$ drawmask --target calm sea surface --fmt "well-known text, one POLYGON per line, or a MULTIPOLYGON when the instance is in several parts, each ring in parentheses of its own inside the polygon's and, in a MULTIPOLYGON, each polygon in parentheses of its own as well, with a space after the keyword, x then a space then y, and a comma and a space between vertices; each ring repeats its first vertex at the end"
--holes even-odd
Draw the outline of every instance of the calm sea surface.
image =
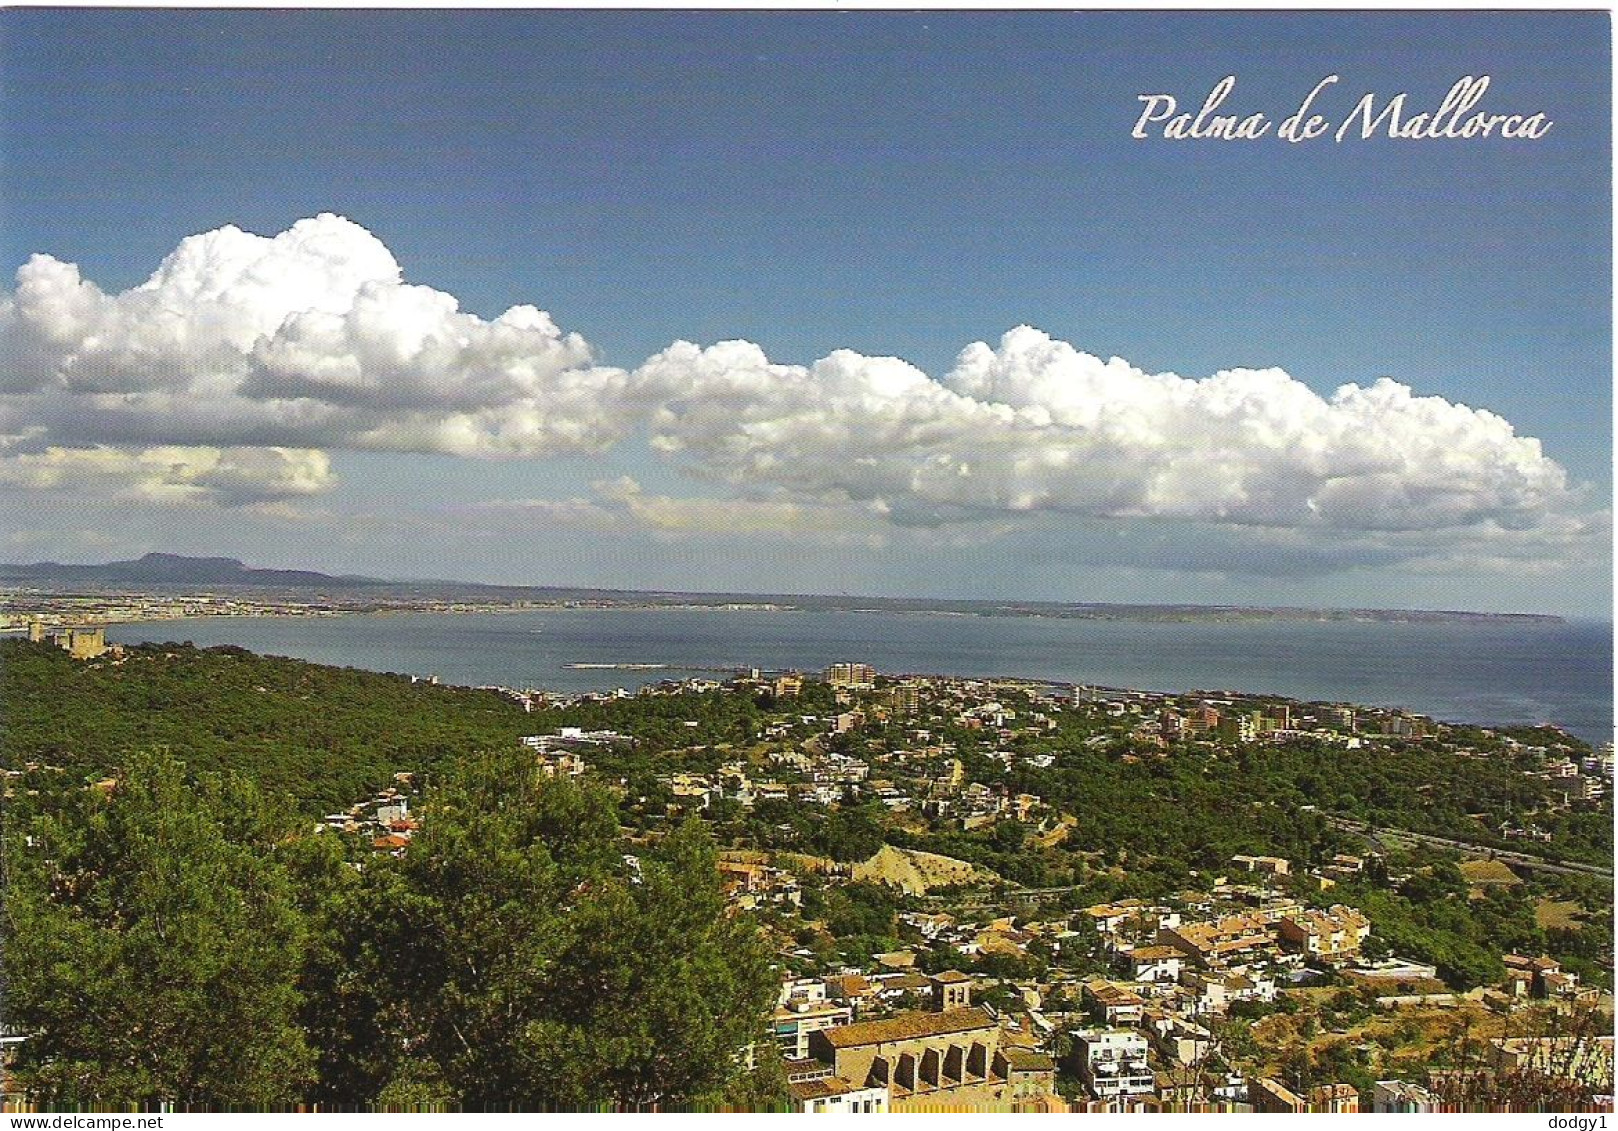
POLYGON ((1340 622, 1165 623, 894 613, 628 609, 346 616, 331 618, 209 618, 110 627, 107 638, 120 642, 190 640, 200 646, 232 643, 259 652, 335 665, 440 677, 442 681, 575 691, 628 687, 689 674, 678 670, 569 669, 569 663, 654 663, 702 668, 819 668, 841 659, 869 662, 882 672, 1017 676, 1165 691, 1222 689, 1402 707, 1443 720, 1496 724, 1553 722, 1594 743, 1613 740, 1613 629, 1608 623, 1586 621, 1541 625, 1471 623, 1415 624, 1340 622))

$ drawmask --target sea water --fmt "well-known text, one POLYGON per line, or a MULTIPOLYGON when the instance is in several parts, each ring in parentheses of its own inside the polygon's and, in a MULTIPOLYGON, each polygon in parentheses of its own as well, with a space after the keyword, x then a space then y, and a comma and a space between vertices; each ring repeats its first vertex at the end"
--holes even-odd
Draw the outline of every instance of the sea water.
POLYGON ((1157 691, 1226 690, 1407 709, 1445 721, 1503 725, 1553 722, 1592 743, 1613 738, 1613 628, 1608 622, 1436 622, 1250 620, 1237 622, 1066 619, 1050 617, 957 615, 931 613, 663 608, 531 610, 474 614, 412 613, 273 618, 213 617, 111 626, 107 638, 113 642, 191 641, 200 646, 228 644, 319 663, 437 677, 445 683, 546 689, 561 692, 629 688, 659 680, 748 668, 818 670, 836 661, 866 661, 885 673, 1008 676, 1157 691), (568 667, 572 664, 651 664, 659 668, 568 667))

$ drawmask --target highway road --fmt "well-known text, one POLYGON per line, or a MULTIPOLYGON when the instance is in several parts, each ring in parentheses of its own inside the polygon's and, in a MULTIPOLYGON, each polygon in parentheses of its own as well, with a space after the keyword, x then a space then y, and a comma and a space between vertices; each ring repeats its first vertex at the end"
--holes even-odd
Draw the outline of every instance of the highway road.
MULTIPOLYGON (((1354 833, 1384 844, 1422 844, 1501 861, 1509 866, 1567 875, 1589 876, 1613 882, 1613 871, 1598 866, 1577 862, 1553 862, 1537 857, 1484 845, 1391 828, 1374 827, 1357 820, 1324 815, 1327 823, 1340 830, 1354 833)), ((948 900, 933 896, 922 897, 926 905, 952 904, 964 910, 995 907, 1014 901, 1035 901, 1072 892, 1075 887, 1023 888, 1007 884, 1002 898, 970 897, 948 900)))
POLYGON ((1479 844, 1391 828, 1373 827, 1362 821, 1326 816, 1326 821, 1339 830, 1353 832, 1374 840, 1423 844, 1498 860, 1508 865, 1562 874, 1591 876, 1613 881, 1613 869, 1577 862, 1552 862, 1538 857, 1479 844))

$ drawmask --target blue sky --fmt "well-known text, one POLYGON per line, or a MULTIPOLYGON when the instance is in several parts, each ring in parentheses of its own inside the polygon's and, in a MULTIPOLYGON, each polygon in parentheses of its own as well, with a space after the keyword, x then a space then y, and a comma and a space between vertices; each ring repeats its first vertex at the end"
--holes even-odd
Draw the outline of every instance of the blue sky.
MULTIPOLYGON (((1316 528, 1221 501, 1201 510, 1162 502, 1073 503, 1088 481, 1062 477, 1026 493, 1017 477, 1048 441, 1034 437, 986 495, 896 497, 915 476, 899 467, 860 481, 825 473, 760 474, 782 463, 681 421, 676 458, 644 441, 661 426, 637 417, 606 446, 526 448, 516 456, 333 432, 306 441, 329 462, 317 488, 264 493, 128 488, 108 455, 89 478, 40 472, 43 445, 114 445, 138 457, 137 438, 82 426, 82 414, 16 403, 19 470, 5 479, 14 558, 91 560, 159 547, 233 554, 269 564, 509 581, 1136 600, 1516 607, 1607 614, 1610 600, 1610 35, 1606 13, 1108 13, 118 12, 9 10, 0 15, 0 246, 10 271, 38 251, 72 264, 109 296, 141 283, 185 237, 233 225, 268 238, 324 211, 348 217, 393 253, 406 281, 446 292, 484 321, 529 303, 589 343, 595 364, 632 372, 675 340, 755 342, 773 363, 806 366, 839 350, 901 359, 942 381, 964 347, 1027 324, 1086 353, 1200 381, 1223 369, 1278 367, 1321 397, 1389 375, 1417 395, 1488 410, 1534 438, 1581 495, 1503 485, 1494 448, 1488 482, 1414 479, 1410 494, 1487 496, 1437 514, 1427 542, 1407 498, 1396 519, 1316 528), (1461 75, 1491 75, 1484 110, 1547 114, 1556 124, 1541 141, 1176 142, 1131 139, 1140 94, 1166 92, 1194 106, 1223 75, 1238 77, 1228 108, 1283 117, 1329 72, 1343 77, 1322 109, 1341 117, 1367 91, 1431 109, 1461 75), (742 498, 753 516, 730 533, 706 502, 742 498), (1529 532, 1554 519, 1540 553, 1529 532)), ((801 460, 850 460, 851 447, 817 434, 788 453, 801 460)), ((744 412, 754 444, 780 401, 767 390, 744 412)), ((1268 465, 1242 470, 1244 497, 1278 488, 1268 465)), ((190 427, 172 443, 252 446, 190 427)))

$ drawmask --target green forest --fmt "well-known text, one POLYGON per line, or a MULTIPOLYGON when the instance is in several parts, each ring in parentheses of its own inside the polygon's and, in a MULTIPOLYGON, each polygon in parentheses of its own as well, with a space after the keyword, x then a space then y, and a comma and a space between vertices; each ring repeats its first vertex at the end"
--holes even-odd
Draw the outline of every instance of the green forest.
POLYGON ((403 771, 431 771, 470 749, 504 749, 532 730, 520 706, 496 693, 438 686, 401 676, 327 667, 284 658, 260 656, 236 647, 197 648, 189 644, 151 644, 128 649, 123 660, 75 661, 59 648, 17 640, 0 641, 0 707, 4 718, 3 767, 18 770, 30 761, 58 767, 75 780, 92 780, 115 771, 130 752, 162 747, 196 771, 230 771, 254 782, 265 795, 288 798, 304 812, 321 813, 353 803, 403 771))

